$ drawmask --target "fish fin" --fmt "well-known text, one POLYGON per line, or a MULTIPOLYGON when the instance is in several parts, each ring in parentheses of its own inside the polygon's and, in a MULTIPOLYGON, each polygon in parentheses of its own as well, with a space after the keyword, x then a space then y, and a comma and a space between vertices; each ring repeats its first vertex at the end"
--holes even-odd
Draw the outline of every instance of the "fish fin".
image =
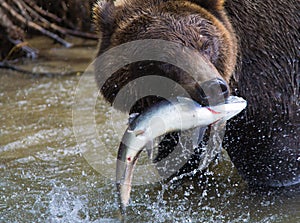
POLYGON ((132 113, 131 115, 130 113, 128 120, 127 125, 129 125, 141 114, 137 113, 132 113))
POLYGON ((178 102, 183 103, 194 105, 202 106, 199 104, 195 101, 190 98, 184 97, 182 97, 178 96, 177 99, 178 102))
POLYGON ((138 136, 141 135, 145 133, 145 130, 139 129, 141 130, 135 130, 132 132, 136 135, 134 136, 138 136))
POLYGON ((153 141, 149 141, 146 145, 145 147, 148 155, 148 157, 152 162, 153 158, 153 154, 154 152, 153 145, 153 141))
POLYGON ((207 126, 203 127, 198 127, 194 129, 193 134, 193 147, 196 148, 199 146, 203 139, 205 133, 207 129, 207 126))
POLYGON ((182 110, 191 111, 195 110, 196 108, 203 107, 195 101, 189 98, 183 97, 177 97, 177 101, 181 104, 185 105, 183 106, 181 106, 181 108, 182 110))

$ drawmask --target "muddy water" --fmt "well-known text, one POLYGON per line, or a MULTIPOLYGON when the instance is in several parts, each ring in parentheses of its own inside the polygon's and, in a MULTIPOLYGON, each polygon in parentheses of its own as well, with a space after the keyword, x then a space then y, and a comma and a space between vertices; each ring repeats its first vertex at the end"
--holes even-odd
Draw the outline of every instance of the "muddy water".
MULTIPOLYGON (((100 165, 103 169, 94 169, 82 150, 84 146, 77 143, 73 130, 72 110, 74 103, 74 93, 81 76, 42 76, 28 75, 6 70, 0 70, 0 222, 117 222, 119 214, 116 193, 114 183, 107 174, 103 174, 108 166, 100 165)), ((133 187, 132 201, 128 209, 128 221, 137 222, 300 222, 300 194, 297 188, 261 193, 250 191, 245 183, 238 175, 225 153, 218 164, 212 164, 209 171, 200 180, 186 181, 181 184, 170 185, 165 182, 133 187)), ((40 72, 52 72, 79 71, 83 70, 87 67, 94 55, 96 46, 94 42, 78 41, 77 45, 70 49, 65 49, 44 38, 36 38, 30 42, 35 47, 40 49, 40 58, 36 60, 24 60, 18 64, 24 68, 40 72)), ((124 129, 127 119, 110 108, 100 97, 96 104, 96 113, 95 117, 99 138, 104 144, 94 146, 97 147, 106 146, 114 157, 118 145, 119 133, 124 129)))

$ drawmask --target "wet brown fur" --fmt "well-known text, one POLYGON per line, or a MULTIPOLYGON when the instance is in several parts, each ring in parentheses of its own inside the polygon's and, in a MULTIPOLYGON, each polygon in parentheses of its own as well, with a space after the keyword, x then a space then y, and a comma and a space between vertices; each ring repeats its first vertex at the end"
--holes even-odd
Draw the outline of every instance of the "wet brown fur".
MULTIPOLYGON (((98 55, 111 48, 130 41, 146 39, 160 39, 175 42, 187 47, 197 50, 209 60, 217 69, 222 77, 228 81, 233 73, 236 61, 236 53, 237 49, 235 36, 232 28, 221 5, 221 1, 215 1, 215 8, 209 11, 209 8, 205 8, 191 1, 170 0, 168 1, 150 0, 146 1, 142 0, 127 0, 116 6, 110 1, 99 2, 94 6, 95 23, 98 28, 101 41, 98 55)), ((110 77, 102 88, 102 92, 104 96, 109 102, 113 103, 114 97, 120 89, 132 80, 141 76, 154 74, 169 77, 183 86, 194 99, 199 101, 195 95, 195 85, 190 82, 187 74, 173 66, 166 66, 160 63, 154 63, 154 66, 150 67, 143 62, 127 66, 117 72, 110 77), (139 71, 134 68, 143 66, 145 68, 139 71), (115 83, 118 83, 118 88, 115 88, 115 83)))
POLYGON ((162 39, 166 40, 179 42, 183 45, 201 50, 201 45, 204 45, 204 40, 199 39, 199 30, 196 29, 197 23, 191 21, 202 18, 212 23, 212 27, 216 27, 216 30, 209 30, 214 34, 218 36, 219 46, 218 59, 214 64, 221 74, 224 79, 228 81, 234 69, 236 60, 236 51, 237 49, 235 36, 232 28, 225 13, 223 6, 224 1, 210 1, 210 4, 202 4, 206 7, 201 7, 202 1, 178 1, 171 0, 167 1, 151 0, 146 1, 140 0, 125 0, 123 6, 114 7, 112 1, 104 2, 100 2, 94 7, 95 23, 99 29, 102 41, 98 55, 110 48, 126 42, 139 39, 152 38, 162 39), (164 20, 168 20, 170 27, 158 27, 159 23, 164 20), (183 40, 179 40, 177 36, 171 37, 167 35, 180 33, 183 40), (195 27, 189 28, 184 27, 189 23, 195 27), (154 29, 152 34, 150 23, 154 24, 154 29), (143 29, 147 28, 151 29, 143 34, 143 29), (185 24, 179 23, 178 19, 183 20, 185 24), (162 32, 167 31, 166 35, 162 32), (196 16, 189 17, 192 14, 196 16))
POLYGON ((294 0, 288 1, 280 0, 227 0, 224 5, 238 38, 239 52, 236 68, 231 81, 232 91, 246 99, 248 103, 247 109, 238 117, 230 121, 227 132, 227 150, 232 160, 239 171, 250 183, 270 186, 284 186, 294 182, 300 182, 300 102, 300 72, 299 68, 300 52, 300 0, 294 0))

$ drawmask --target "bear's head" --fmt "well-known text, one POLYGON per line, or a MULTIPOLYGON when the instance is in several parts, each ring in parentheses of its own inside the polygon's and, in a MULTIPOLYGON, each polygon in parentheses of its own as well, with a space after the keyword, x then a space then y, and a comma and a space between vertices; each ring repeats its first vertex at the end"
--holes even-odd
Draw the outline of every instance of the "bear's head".
MULTIPOLYGON (((216 71, 212 75, 220 77, 209 83, 221 86, 221 90, 220 94, 223 98, 229 96, 229 91, 227 85, 235 67, 237 46, 234 33, 223 9, 223 1, 219 0, 213 1, 178 1, 167 0, 165 1, 151 0, 146 1, 142 0, 119 1, 100 1, 95 5, 94 10, 95 25, 99 32, 100 42, 99 47, 98 56, 113 48, 133 41, 153 39, 168 41, 178 44, 178 48, 182 46, 193 50, 198 55, 188 59, 195 64, 205 61, 210 68, 216 71), (198 60, 198 56, 202 58, 204 60, 198 60)), ((110 76, 101 88, 101 92, 110 103, 113 103, 118 92, 127 84, 131 81, 139 77, 150 75, 156 75, 172 79, 184 88, 192 98, 202 104, 206 104, 205 96, 195 79, 201 79, 201 73, 197 73, 198 77, 193 76, 185 71, 171 64, 159 61, 139 61, 125 66, 110 76)), ((147 107, 161 99, 155 96, 148 96, 137 103, 131 112, 140 112, 147 107)), ((185 50, 176 49, 168 53, 174 57, 180 50, 183 55, 185 50)), ((102 81, 101 72, 96 72, 96 79, 102 81)))

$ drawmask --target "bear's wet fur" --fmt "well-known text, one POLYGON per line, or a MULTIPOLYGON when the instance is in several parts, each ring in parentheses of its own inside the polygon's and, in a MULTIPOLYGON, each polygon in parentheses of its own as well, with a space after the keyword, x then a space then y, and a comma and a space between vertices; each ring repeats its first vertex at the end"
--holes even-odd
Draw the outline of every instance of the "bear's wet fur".
MULTIPOLYGON (((137 0, 125 1, 116 7, 112 1, 99 2, 95 7, 95 13, 96 27, 100 31, 101 41, 98 55, 115 46, 135 40, 152 39, 158 39, 175 42, 198 51, 213 64, 223 78, 228 81, 234 69, 236 61, 236 39, 233 31, 222 7, 217 15, 222 19, 217 19, 212 13, 196 4, 188 1, 163 1, 151 0, 147 1, 137 0)), ((182 85, 193 98, 198 101, 195 86, 189 81, 190 75, 180 71, 177 67, 156 62, 147 63, 143 62, 139 62, 125 67, 114 74, 108 79, 102 89, 102 93, 107 100, 112 104, 119 90, 132 80, 145 75, 158 75, 168 77, 182 85), (144 67, 141 69, 136 69, 140 67, 144 67), (116 83, 118 87, 115 87, 116 83)), ((142 107, 146 106, 144 102, 142 107)))
MULTIPOLYGON (((296 0, 287 1, 279 0, 172 0, 120 0, 118 1, 100 1, 94 6, 95 22, 101 40, 99 46, 98 56, 111 48, 130 41, 146 39, 161 39, 175 42, 197 50, 215 66, 219 73, 230 85, 232 94, 240 96, 246 99, 248 103, 247 109, 228 123, 224 145, 228 153, 239 172, 250 184, 265 186, 287 186, 300 182, 300 113, 299 97, 300 73, 299 68, 300 48, 300 1, 296 0)), ((108 102, 112 103, 120 89, 132 80, 143 75, 159 75, 171 78, 184 86, 193 99, 202 102, 196 95, 198 90, 196 86, 189 84, 189 75, 174 66, 170 66, 157 62, 144 61, 128 65, 114 73, 101 88, 102 93, 108 102)), ((161 99, 154 97, 139 104, 134 111, 139 112, 161 99)), ((96 74, 96 79, 102 77, 96 74)))
POLYGON ((242 176, 252 184, 265 186, 285 186, 300 183, 300 80, 300 72, 299 68, 300 50, 300 1, 267 0, 263 1, 255 0, 229 0, 224 3, 226 11, 238 38, 239 48, 236 69, 231 79, 232 91, 246 99, 248 103, 247 110, 234 119, 230 120, 227 130, 226 148, 232 160, 242 176))

